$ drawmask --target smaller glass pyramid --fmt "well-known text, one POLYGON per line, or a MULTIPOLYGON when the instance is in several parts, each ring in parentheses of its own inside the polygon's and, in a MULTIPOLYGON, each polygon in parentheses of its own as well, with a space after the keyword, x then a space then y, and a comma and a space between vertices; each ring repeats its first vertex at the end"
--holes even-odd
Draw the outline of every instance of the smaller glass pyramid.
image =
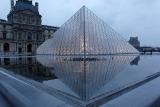
POLYGON ((84 6, 76 13, 66 22, 62 25, 58 31, 53 34, 53 38, 50 39, 43 43, 37 50, 37 54, 45 54, 64 55, 98 55, 117 54, 121 54, 138 53, 138 51, 126 41, 115 31, 102 20, 94 14, 94 13, 84 6))

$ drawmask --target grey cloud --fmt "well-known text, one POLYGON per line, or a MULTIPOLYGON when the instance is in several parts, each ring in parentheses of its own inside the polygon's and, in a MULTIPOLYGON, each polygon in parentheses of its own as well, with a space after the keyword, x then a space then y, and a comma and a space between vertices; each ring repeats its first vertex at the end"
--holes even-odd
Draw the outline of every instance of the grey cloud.
MULTIPOLYGON (((90 9, 102 19, 116 30, 123 36, 127 39, 131 36, 137 36, 141 39, 142 45, 145 45, 160 46, 160 20, 159 22, 160 16, 160 0, 59 0, 55 1, 51 0, 35 0, 33 1, 38 1, 40 5, 40 13, 42 14, 43 18, 43 24, 54 25, 59 26, 63 24, 69 18, 81 7, 85 5, 90 9)), ((0 6, 0 18, 5 18, 7 14, 9 11, 10 5, 9 0, 2 0, 0 6)))

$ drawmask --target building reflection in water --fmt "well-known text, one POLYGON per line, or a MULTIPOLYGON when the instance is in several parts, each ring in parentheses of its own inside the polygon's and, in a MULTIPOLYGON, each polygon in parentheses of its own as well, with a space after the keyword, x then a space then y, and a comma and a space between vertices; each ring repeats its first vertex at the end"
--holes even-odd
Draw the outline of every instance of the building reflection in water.
POLYGON ((1 67, 13 72, 13 73, 21 75, 27 78, 41 82, 52 79, 56 79, 57 77, 51 72, 49 68, 43 66, 38 62, 37 61, 35 57, 19 57, 15 58, 0 58, 0 67, 1 67))
POLYGON ((96 93, 104 86, 111 81, 114 77, 125 69, 130 63, 132 61, 137 57, 135 56, 126 56, 124 55, 120 56, 112 55, 114 56, 109 55, 111 56, 105 56, 90 58, 82 59, 84 58, 76 58, 61 56, 62 57, 45 56, 47 57, 38 56, 37 59, 41 64, 47 67, 52 68, 54 67, 54 71, 53 69, 52 71, 61 82, 62 82, 68 87, 77 95, 73 97, 76 97, 82 101, 88 101, 95 98, 96 97, 96 93))
POLYGON ((138 64, 140 60, 140 56, 136 57, 132 62, 131 60, 130 65, 138 65, 138 64))

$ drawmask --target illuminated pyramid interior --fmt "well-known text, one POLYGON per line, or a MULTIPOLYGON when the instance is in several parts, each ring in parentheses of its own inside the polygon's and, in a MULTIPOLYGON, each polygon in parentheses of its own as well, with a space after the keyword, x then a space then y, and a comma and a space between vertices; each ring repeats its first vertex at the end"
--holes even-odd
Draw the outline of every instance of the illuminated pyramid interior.
POLYGON ((59 30, 55 32, 52 36, 52 38, 43 43, 37 50, 37 54, 45 54, 64 55, 98 55, 117 54, 127 54, 138 53, 138 51, 126 41, 115 31, 102 20, 98 17, 90 10, 84 6, 76 13, 66 22, 61 26, 59 30))

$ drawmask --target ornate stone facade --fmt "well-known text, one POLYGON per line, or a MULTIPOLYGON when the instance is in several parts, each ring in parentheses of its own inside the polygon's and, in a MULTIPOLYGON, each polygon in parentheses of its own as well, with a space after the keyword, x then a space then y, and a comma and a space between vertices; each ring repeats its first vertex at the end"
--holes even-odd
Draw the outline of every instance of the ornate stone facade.
POLYGON ((3 54, 34 54, 36 51, 37 47, 50 37, 51 39, 51 35, 58 29, 58 27, 43 25, 41 24, 42 20, 41 21, 42 16, 39 13, 38 4, 36 1, 35 5, 33 5, 31 0, 17 0, 15 4, 14 5, 14 0, 11 0, 11 10, 7 17, 7 21, 5 20, 0 19, 0 53, 3 54))

